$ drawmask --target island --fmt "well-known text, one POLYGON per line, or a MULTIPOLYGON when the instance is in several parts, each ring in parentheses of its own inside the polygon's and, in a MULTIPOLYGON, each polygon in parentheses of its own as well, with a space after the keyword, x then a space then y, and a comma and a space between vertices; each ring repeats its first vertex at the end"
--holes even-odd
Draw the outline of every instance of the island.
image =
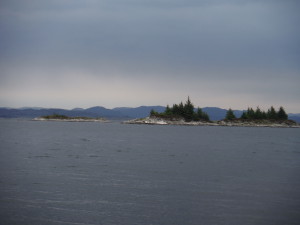
POLYGON ((211 121, 208 114, 204 112, 198 107, 196 110, 189 97, 185 103, 175 104, 171 107, 167 106, 164 112, 160 113, 153 110, 151 110, 149 117, 135 119, 123 122, 125 124, 138 124, 161 125, 179 125, 202 126, 228 126, 251 127, 281 127, 300 128, 299 124, 292 120, 289 120, 287 115, 283 107, 280 107, 277 112, 273 106, 266 112, 262 110, 259 107, 255 110, 249 107, 247 111, 244 111, 240 118, 236 117, 232 109, 227 110, 226 116, 223 120, 217 121, 211 121))
POLYGON ((105 118, 101 118, 83 117, 71 117, 63 115, 55 114, 51 115, 49 115, 38 117, 33 119, 33 121, 55 121, 72 122, 108 122, 105 118))

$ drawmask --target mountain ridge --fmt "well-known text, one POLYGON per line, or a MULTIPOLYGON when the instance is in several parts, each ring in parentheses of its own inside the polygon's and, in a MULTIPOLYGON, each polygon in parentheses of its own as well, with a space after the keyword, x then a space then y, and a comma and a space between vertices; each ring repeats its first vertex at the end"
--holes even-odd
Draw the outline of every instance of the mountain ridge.
MULTIPOLYGON (((62 114, 68 116, 74 117, 78 116, 95 117, 103 117, 111 119, 124 119, 141 118, 149 116, 151 110, 153 109, 158 112, 163 112, 166 107, 162 106, 150 106, 128 107, 116 107, 112 109, 108 109, 102 106, 95 106, 84 109, 82 108, 67 109, 57 108, 26 107, 18 108, 12 108, 0 107, 0 118, 32 118, 49 115, 56 114, 62 114)), ((203 107, 202 110, 208 114, 211 120, 220 120, 224 119, 227 111, 228 110, 217 107, 203 107)), ((288 118, 300 123, 300 113, 290 113, 288 118)), ((244 110, 233 110, 235 115, 238 117, 240 117, 244 110)))

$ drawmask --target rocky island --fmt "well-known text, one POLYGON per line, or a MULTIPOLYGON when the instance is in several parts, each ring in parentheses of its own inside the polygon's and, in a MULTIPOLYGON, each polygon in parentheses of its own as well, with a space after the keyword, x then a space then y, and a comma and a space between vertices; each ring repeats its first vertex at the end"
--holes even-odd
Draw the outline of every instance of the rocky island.
POLYGON ((288 120, 288 116, 285 111, 281 106, 277 112, 272 106, 267 112, 262 111, 258 106, 256 110, 248 107, 248 110, 243 112, 241 118, 237 118, 234 114, 233 110, 229 109, 224 120, 218 121, 210 121, 209 116, 199 108, 195 109, 189 98, 188 98, 185 104, 181 103, 177 105, 175 104, 171 107, 167 106, 165 111, 161 113, 156 112, 152 110, 149 117, 136 119, 123 122, 123 123, 128 124, 138 124, 161 125, 179 125, 202 126, 227 126, 250 127, 279 127, 296 128, 300 128, 300 125, 294 121, 288 120))
POLYGON ((103 118, 99 118, 85 117, 69 117, 64 115, 54 114, 52 115, 50 115, 38 117, 33 119, 33 121, 55 121, 72 122, 107 122, 107 120, 103 118))
POLYGON ((151 117, 150 115, 150 117, 135 119, 123 122, 125 124, 138 124, 159 125, 176 125, 197 126, 220 126, 241 127, 275 127, 281 128, 279 127, 286 128, 300 128, 300 125, 295 122, 290 120, 284 121, 273 121, 265 120, 255 121, 235 120, 230 121, 226 120, 216 121, 190 121, 188 122, 183 119, 174 120, 170 120, 156 117, 151 117))

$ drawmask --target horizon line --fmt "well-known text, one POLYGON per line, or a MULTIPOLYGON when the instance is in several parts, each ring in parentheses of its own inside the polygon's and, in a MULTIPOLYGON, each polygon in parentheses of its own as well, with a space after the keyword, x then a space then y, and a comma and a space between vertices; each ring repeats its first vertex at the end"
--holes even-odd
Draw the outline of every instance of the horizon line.
MULTIPOLYGON (((0 106, 0 108, 21 110, 24 109, 31 109, 35 110, 44 109, 58 109, 69 110, 80 109, 85 110, 96 107, 101 107, 109 110, 113 110, 119 108, 131 108, 150 107, 165 107, 167 106, 157 105, 142 105, 134 107, 135 106, 121 106, 110 108, 100 105, 94 105, 96 106, 86 107, 88 108, 76 107, 70 108, 52 107, 48 107, 32 106, 14 107, 12 107, 0 106)), ((194 107, 197 108, 202 108, 200 109, 207 108, 217 108, 221 109, 226 110, 232 109, 234 111, 247 111, 247 109, 233 109, 230 107, 227 109, 228 108, 223 108, 216 106, 206 106, 204 107, 194 107)), ((288 112, 288 114, 300 114, 300 112, 288 112)), ((246 107, 249 108, 255 109, 258 107, 260 108, 260 106, 257 106, 255 108, 253 107, 246 107)), ((278 110, 280 106, 281 107, 280 105, 278 108, 278 110)), ((274 107, 275 109, 277 108, 275 107, 274 107)), ((270 107, 272 107, 271 105, 270 107)))

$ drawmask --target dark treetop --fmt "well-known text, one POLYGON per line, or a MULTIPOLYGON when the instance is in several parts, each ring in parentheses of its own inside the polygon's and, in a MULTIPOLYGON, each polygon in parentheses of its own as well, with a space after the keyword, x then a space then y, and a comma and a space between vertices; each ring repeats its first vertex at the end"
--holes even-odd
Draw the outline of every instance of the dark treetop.
POLYGON ((203 112, 201 108, 197 108, 197 110, 196 111, 192 102, 191 102, 189 96, 185 104, 181 103, 179 104, 175 104, 171 107, 167 106, 164 112, 160 113, 157 112, 153 110, 151 110, 150 115, 150 117, 158 117, 167 119, 172 120, 181 119, 183 118, 186 122, 193 121, 210 121, 209 117, 207 113, 203 112))

